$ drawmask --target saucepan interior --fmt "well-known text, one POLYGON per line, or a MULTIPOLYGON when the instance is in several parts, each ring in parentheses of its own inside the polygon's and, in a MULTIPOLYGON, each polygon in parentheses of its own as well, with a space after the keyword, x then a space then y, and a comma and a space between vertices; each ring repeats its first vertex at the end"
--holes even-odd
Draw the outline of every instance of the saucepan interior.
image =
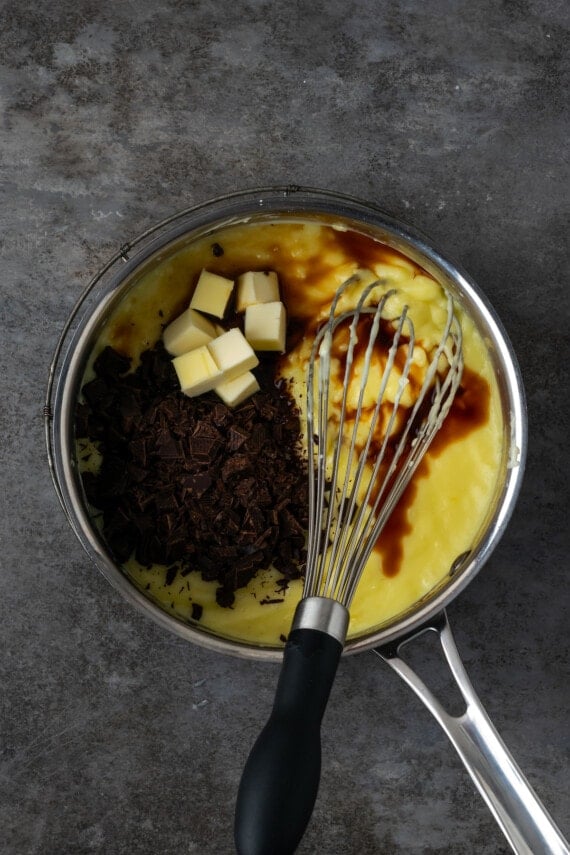
POLYGON ((308 188, 289 187, 263 189, 234 194, 196 207, 168 219, 122 248, 91 282, 67 322, 52 363, 46 405, 46 433, 49 460, 57 493, 74 531, 94 563, 127 600, 164 627, 193 642, 228 654, 275 660, 281 657, 281 646, 236 639, 180 618, 160 605, 137 586, 113 558, 99 530, 84 493, 76 447, 75 426, 76 405, 94 347, 116 307, 127 298, 136 298, 137 288, 144 275, 204 236, 214 237, 222 230, 239 223, 265 224, 282 218, 329 224, 340 230, 351 230, 368 236, 397 251, 427 272, 450 293, 460 308, 471 318, 485 346, 497 387, 501 420, 500 452, 496 484, 475 540, 451 565, 439 582, 399 614, 348 640, 347 654, 376 646, 420 626, 454 598, 482 567, 499 540, 511 514, 520 487, 526 448, 526 417, 521 380, 511 345, 492 307, 471 279, 417 232, 391 218, 376 206, 346 196, 308 188))

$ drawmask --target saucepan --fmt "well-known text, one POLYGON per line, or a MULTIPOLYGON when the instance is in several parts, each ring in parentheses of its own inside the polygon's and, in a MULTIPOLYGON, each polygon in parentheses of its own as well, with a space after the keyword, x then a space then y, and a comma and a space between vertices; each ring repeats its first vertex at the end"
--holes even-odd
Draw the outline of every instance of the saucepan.
POLYGON ((272 661, 282 658, 282 647, 246 642, 204 628, 167 611, 136 586, 110 552, 94 520, 83 490, 77 456, 74 426, 76 406, 89 356, 113 306, 135 287, 138 275, 195 240, 234 223, 271 221, 282 216, 340 222, 373 237, 412 260, 433 276, 469 314, 487 347, 499 393, 503 426, 502 449, 498 487, 476 542, 454 562, 445 578, 400 615, 347 642, 344 655, 372 650, 404 679, 435 717, 451 741, 515 853, 569 853, 568 844, 522 774, 488 718, 469 681, 453 640, 445 609, 479 572, 500 540, 514 508, 523 475, 527 442, 526 411, 521 378, 512 346, 491 304, 467 274, 442 254, 418 231, 400 223, 374 204, 325 190, 288 186, 238 192, 193 207, 164 220, 121 248, 87 286, 67 321, 51 362, 45 408, 45 429, 49 463, 57 495, 72 528, 95 565, 129 602, 168 630, 192 642, 225 654, 272 661), (403 651, 408 642, 429 632, 436 633, 453 678, 465 701, 461 715, 451 715, 403 657, 403 651))

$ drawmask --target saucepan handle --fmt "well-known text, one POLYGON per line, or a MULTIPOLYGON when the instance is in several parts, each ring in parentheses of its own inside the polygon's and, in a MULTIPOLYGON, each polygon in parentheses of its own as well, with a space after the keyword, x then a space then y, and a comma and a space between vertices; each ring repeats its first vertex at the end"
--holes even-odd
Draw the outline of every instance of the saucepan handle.
POLYGON ((415 632, 392 643, 376 648, 374 652, 396 671, 428 708, 449 738, 512 848, 519 855, 570 855, 569 845, 521 772, 493 725, 474 691, 459 655, 444 611, 431 622, 415 632), (437 634, 451 673, 466 705, 465 712, 459 716, 450 715, 411 667, 399 655, 403 645, 428 630, 437 634))

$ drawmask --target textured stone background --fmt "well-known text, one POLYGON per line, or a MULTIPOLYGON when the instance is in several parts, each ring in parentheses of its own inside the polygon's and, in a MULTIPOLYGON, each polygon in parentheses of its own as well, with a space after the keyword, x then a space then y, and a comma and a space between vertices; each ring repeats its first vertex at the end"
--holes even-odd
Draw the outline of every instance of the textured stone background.
MULTIPOLYGON (((3 406, 0 411, 2 569, 0 602, 1 680, 0 850, 8 855, 97 853, 230 855, 234 795, 246 753, 270 706, 277 667, 238 661, 192 647, 159 628, 127 606, 89 562, 64 519, 49 479, 44 450, 42 411, 49 362, 67 314, 94 272, 122 243, 167 214, 228 191, 279 182, 320 186, 366 197, 422 229, 469 270, 499 311, 520 359, 529 404, 530 450, 523 491, 511 524, 485 570, 449 609, 462 655, 491 716, 526 773, 565 831, 570 831, 568 615, 568 282, 567 77, 568 13, 563 0, 391 0, 314 0, 154 2, 3 0, 0 15, 0 56, 2 85, 0 299, 3 406)), ((370 653, 342 662, 325 723, 323 777, 319 799, 299 855, 430 853, 497 855, 507 847, 443 735, 408 689, 370 653)))

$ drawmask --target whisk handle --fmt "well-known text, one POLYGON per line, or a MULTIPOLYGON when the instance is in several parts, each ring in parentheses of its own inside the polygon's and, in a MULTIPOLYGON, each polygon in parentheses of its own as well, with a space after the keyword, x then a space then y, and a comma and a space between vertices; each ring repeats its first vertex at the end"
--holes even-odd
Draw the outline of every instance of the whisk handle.
POLYGON ((238 792, 235 819, 235 841, 238 855, 291 855, 299 843, 311 816, 319 785, 321 761, 320 727, 343 647, 337 639, 320 630, 302 628, 292 630, 286 647, 273 708, 269 719, 253 747, 245 766, 238 792))

